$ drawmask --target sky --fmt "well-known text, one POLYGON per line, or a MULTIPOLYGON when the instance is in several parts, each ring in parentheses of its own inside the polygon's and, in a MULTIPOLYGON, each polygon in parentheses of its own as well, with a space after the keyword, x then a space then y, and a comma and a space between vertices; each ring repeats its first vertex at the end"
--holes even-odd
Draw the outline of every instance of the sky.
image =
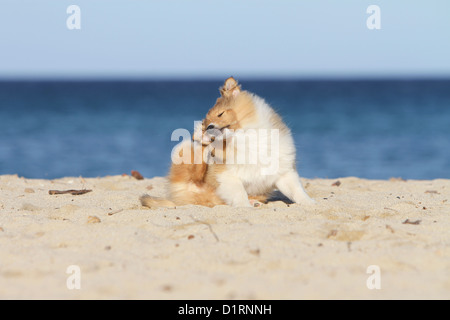
POLYGON ((413 1, 409 0, 226 0, 218 1, 200 0, 0 0, 0 78, 220 78, 231 75, 256 78, 411 77, 450 77, 450 0, 413 1), (70 15, 66 11, 70 5, 79 5, 81 29, 68 29, 66 22, 70 15), (365 11, 371 5, 379 5, 381 29, 368 29, 366 22, 371 15, 365 11))

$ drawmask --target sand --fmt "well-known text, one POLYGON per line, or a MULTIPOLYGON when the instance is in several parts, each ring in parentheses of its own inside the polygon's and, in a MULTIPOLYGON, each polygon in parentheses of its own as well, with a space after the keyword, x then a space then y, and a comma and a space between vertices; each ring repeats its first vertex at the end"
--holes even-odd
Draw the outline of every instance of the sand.
POLYGON ((143 193, 162 197, 166 191, 166 179, 159 177, 141 180, 128 176, 114 176, 99 178, 70 177, 54 180, 31 180, 12 175, 0 176, 0 299, 450 299, 450 180, 419 181, 395 179, 389 181, 367 180, 351 177, 336 179, 302 179, 307 191, 318 203, 312 208, 276 201, 258 208, 246 208, 185 206, 176 208, 150 209, 141 206, 137 198, 143 193), (89 193, 81 195, 50 195, 48 190, 64 190, 69 189, 92 189, 89 193))

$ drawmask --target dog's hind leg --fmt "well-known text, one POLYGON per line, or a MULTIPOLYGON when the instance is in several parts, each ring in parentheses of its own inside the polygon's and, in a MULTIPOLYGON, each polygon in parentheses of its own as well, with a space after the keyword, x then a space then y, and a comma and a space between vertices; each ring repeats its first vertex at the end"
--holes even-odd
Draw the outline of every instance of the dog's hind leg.
POLYGON ((286 173, 282 176, 276 181, 276 186, 279 190, 281 192, 288 198, 292 201, 296 203, 303 204, 313 204, 316 202, 310 198, 304 189, 300 180, 298 173, 294 170, 293 170, 286 173))

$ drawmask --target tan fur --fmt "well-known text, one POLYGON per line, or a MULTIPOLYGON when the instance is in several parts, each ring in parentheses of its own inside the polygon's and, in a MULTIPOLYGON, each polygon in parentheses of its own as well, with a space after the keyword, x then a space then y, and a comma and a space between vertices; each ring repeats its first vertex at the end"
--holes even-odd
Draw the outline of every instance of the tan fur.
MULTIPOLYGON (((206 182, 208 167, 204 160, 199 164, 194 164, 194 142, 191 143, 191 164, 172 164, 168 177, 169 183, 169 199, 162 199, 145 195, 140 198, 141 204, 148 207, 171 207, 190 204, 197 205, 201 205, 211 207, 218 205, 225 204, 224 201, 217 196, 211 179, 209 179, 210 183, 206 182)), ((205 146, 201 146, 201 151, 204 152, 205 146)), ((178 155, 183 156, 181 148, 178 155)))
POLYGON ((169 200, 155 197, 152 197, 146 194, 142 195, 139 199, 140 201, 142 206, 145 206, 150 208, 161 207, 175 207, 176 205, 174 202, 169 200))
MULTIPOLYGON (((205 130, 209 124, 213 124, 220 130, 227 128, 233 130, 239 129, 255 121, 256 113, 251 98, 250 94, 245 91, 240 92, 240 89, 234 88, 233 91, 239 90, 240 94, 236 97, 229 93, 226 93, 217 99, 216 103, 207 114, 203 122, 203 130, 205 130)), ((222 86, 221 93, 224 90, 222 86)))
MULTIPOLYGON (((185 205, 189 204, 200 205, 211 207, 225 203, 216 195, 214 186, 206 181, 208 166, 202 158, 202 164, 194 164, 194 145, 192 142, 191 147, 191 164, 172 164, 169 175, 169 185, 170 199, 178 205, 185 205)), ((201 146, 202 152, 203 152, 206 146, 201 146)))

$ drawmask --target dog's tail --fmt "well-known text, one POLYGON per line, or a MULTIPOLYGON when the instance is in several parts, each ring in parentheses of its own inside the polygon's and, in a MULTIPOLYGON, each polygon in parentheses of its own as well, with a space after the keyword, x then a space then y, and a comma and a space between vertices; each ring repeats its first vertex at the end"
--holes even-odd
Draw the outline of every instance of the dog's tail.
POLYGON ((175 203, 169 200, 161 198, 156 197, 152 197, 146 194, 144 194, 139 198, 142 205, 150 208, 167 207, 175 207, 176 205, 175 203))

